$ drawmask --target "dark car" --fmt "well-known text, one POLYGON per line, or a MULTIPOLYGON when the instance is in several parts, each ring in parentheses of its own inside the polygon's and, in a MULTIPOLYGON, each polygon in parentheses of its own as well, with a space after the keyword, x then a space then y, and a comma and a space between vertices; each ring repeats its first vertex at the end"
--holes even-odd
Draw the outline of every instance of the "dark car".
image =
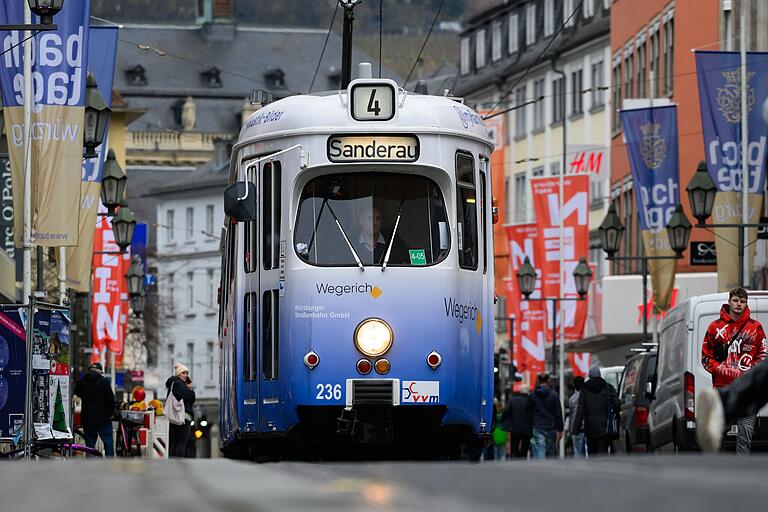
POLYGON ((621 380, 619 399, 621 403, 621 437, 616 444, 619 451, 632 452, 648 452, 648 419, 649 407, 651 398, 647 390, 647 384, 652 377, 655 371, 657 356, 656 352, 646 352, 635 355, 627 361, 621 380))

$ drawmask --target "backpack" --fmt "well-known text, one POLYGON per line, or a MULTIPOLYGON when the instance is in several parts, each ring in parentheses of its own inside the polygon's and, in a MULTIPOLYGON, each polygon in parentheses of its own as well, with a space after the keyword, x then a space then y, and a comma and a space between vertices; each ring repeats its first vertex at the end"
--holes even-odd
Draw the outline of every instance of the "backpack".
POLYGON ((185 422, 185 410, 183 401, 178 399, 173 393, 173 386, 176 382, 173 382, 166 400, 165 409, 165 414, 170 424, 177 425, 183 425, 185 422))

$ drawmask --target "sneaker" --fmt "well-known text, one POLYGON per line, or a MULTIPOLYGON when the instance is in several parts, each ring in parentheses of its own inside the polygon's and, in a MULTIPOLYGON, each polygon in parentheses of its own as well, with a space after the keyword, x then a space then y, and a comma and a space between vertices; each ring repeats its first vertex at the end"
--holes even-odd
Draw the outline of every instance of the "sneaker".
POLYGON ((725 422, 723 406, 719 393, 715 388, 706 388, 696 397, 696 418, 697 422, 696 435, 698 444, 702 451, 710 453, 718 452, 720 448, 725 427, 725 422))

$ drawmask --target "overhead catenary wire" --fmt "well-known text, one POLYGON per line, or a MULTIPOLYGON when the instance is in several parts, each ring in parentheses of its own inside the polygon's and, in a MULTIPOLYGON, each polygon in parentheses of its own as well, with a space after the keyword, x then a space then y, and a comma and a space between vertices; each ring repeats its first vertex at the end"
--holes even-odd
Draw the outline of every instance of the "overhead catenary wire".
POLYGON ((441 1, 426 37, 422 46, 412 66, 410 71, 403 84, 403 88, 405 88, 417 66, 421 58, 421 56, 430 38, 432 32, 438 19, 443 7, 445 3, 445 0, 441 0, 441 1))
POLYGON ((379 79, 382 75, 382 57, 383 35, 383 0, 380 0, 379 3, 379 79))
POLYGON ((317 63, 316 67, 309 89, 308 93, 311 93, 325 52, 327 45, 329 39, 331 34, 339 7, 339 3, 337 1, 334 10, 328 30, 325 39, 322 50, 317 63))
POLYGON ((28 40, 33 38, 37 35, 41 33, 43 31, 38 30, 29 36, 23 39, 17 43, 4 50, 0 52, 0 56, 1 56, 10 51, 21 45, 28 40))

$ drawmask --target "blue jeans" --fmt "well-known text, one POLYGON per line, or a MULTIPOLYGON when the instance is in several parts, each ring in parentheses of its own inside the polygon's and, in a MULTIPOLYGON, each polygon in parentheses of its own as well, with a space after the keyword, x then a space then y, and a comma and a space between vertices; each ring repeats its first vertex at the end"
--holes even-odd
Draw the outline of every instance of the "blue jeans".
POLYGON ((494 446, 494 459, 497 461, 502 462, 506 460, 506 445, 502 445, 496 444, 494 446))
POLYGON ((114 457, 114 445, 112 423, 110 422, 103 426, 96 428, 83 426, 83 430, 86 446, 91 448, 95 448, 97 437, 100 437, 104 445, 105 457, 114 457))
POLYGON ((556 433, 552 430, 542 430, 534 428, 531 443, 531 450, 532 458, 537 459, 544 459, 548 457, 556 456, 556 433))
POLYGON ((585 437, 583 432, 578 434, 572 434, 571 438, 573 446, 573 454, 574 458, 585 458, 585 437))

